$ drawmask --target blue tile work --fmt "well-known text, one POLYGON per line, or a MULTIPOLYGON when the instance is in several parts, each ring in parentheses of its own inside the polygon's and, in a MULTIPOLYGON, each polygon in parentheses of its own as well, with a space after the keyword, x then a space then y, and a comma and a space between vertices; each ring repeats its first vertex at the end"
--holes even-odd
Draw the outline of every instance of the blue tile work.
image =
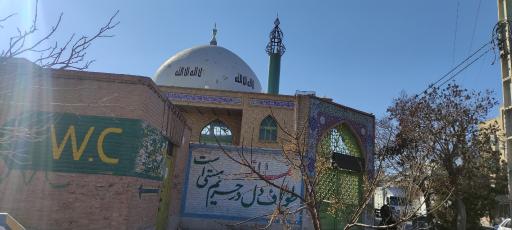
POLYGON ((372 174, 373 170, 374 138, 374 117, 366 114, 360 113, 345 107, 335 105, 331 103, 322 101, 316 98, 311 98, 310 102, 309 125, 309 131, 308 156, 310 160, 308 164, 308 169, 312 174, 314 171, 315 159, 315 155, 317 148, 317 144, 322 136, 330 129, 339 124, 345 123, 354 130, 354 133, 361 142, 361 147, 365 156, 366 170, 372 174))
POLYGON ((283 108, 294 109, 295 105, 296 104, 292 101, 281 101, 277 100, 259 99, 250 99, 250 105, 255 106, 275 107, 283 108))
POLYGON ((190 102, 209 103, 222 104, 237 105, 241 105, 242 103, 242 99, 237 97, 216 96, 206 95, 198 95, 182 93, 168 92, 166 95, 169 100, 187 101, 190 102))

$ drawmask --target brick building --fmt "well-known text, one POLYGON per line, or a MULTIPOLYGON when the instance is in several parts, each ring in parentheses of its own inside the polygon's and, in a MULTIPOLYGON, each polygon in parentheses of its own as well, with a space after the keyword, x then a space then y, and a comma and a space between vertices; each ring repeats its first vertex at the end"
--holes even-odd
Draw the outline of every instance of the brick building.
MULTIPOLYGON (((280 59, 284 51, 277 19, 267 51, 270 56, 269 85, 268 93, 262 93, 261 85, 255 74, 243 60, 227 49, 216 45, 215 32, 210 45, 199 46, 179 52, 164 63, 153 78, 94 72, 44 69, 23 59, 0 60, 0 212, 8 212, 21 223, 32 229, 223 229, 232 224, 272 212, 278 201, 290 208, 300 207, 300 200, 270 186, 227 157, 226 154, 250 154, 253 166, 277 183, 285 183, 298 194, 303 194, 303 182, 291 166, 287 164, 282 155, 283 141, 289 133, 302 133, 310 172, 315 173, 315 158, 326 157, 333 160, 336 171, 328 178, 321 179, 319 191, 347 200, 347 208, 334 216, 325 213, 321 215, 323 227, 336 229, 341 227, 361 200, 363 175, 373 172, 374 129, 374 116, 310 94, 279 95, 279 79, 280 59)), ((290 223, 297 228, 312 229, 311 221, 306 212, 296 212, 290 223)), ((250 228, 264 224, 266 220, 259 218, 234 228, 250 228)), ((371 219, 368 212, 363 218, 366 223, 371 219)))
POLYGON ((135 76, 63 70, 43 69, 23 59, 2 60, 0 68, 0 155, 0 211, 9 213, 28 229, 143 229, 155 226, 159 210, 168 210, 169 204, 168 197, 157 192, 169 190, 172 157, 187 153, 190 130, 183 115, 163 95, 150 78, 135 76))

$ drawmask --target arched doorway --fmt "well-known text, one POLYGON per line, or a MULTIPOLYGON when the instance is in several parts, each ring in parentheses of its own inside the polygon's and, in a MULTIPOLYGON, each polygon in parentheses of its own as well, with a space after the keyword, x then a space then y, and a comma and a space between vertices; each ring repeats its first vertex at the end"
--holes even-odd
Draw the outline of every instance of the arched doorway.
POLYGON ((363 181, 362 176, 364 166, 363 162, 363 153, 358 140, 356 136, 347 124, 340 124, 327 131, 320 140, 317 147, 316 173, 320 177, 317 189, 318 199, 322 201, 320 204, 320 218, 322 229, 343 229, 361 202, 363 181))

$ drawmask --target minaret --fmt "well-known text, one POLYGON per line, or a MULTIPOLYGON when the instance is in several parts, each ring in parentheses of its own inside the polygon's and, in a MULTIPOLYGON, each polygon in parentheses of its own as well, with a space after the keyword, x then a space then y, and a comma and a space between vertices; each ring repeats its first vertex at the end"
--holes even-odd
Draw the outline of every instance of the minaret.
POLYGON ((278 16, 274 22, 274 27, 270 34, 270 40, 266 47, 266 53, 270 56, 269 71, 268 85, 268 89, 267 94, 279 94, 280 70, 281 57, 285 52, 286 48, 282 42, 283 37, 283 33, 279 27, 280 22, 278 16))
POLYGON ((216 34, 217 34, 216 23, 214 25, 212 38, 210 42, 210 45, 215 46, 217 45, 216 34))

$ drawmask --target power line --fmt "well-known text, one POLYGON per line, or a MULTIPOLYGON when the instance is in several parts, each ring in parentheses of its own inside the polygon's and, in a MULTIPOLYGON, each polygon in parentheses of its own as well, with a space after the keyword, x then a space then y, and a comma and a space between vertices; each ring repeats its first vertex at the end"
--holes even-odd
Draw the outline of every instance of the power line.
POLYGON ((459 74, 475 62, 481 58, 490 51, 491 51, 491 49, 487 49, 485 52, 480 55, 475 59, 461 69, 452 76, 440 84, 438 87, 440 87, 447 83, 449 81, 453 79, 459 74))
POLYGON ((456 66, 454 67, 445 74, 440 78, 433 83, 429 85, 426 89, 422 91, 423 92, 417 95, 420 96, 424 94, 430 89, 436 86, 439 82, 444 81, 437 87, 439 87, 445 84, 449 81, 453 79, 463 71, 486 54, 492 50, 492 47, 488 49, 482 53, 466 65, 464 67, 463 65, 476 55, 486 47, 492 43, 492 39, 491 41, 484 43, 482 46, 467 57, 456 66), (447 80, 443 80, 449 76, 450 76, 447 80), (454 72, 456 72, 452 75, 450 75, 454 72), (463 66, 462 68, 458 68, 462 66, 463 66))
POLYGON ((434 85, 435 85, 441 81, 448 76, 458 68, 463 65, 463 64, 474 56, 483 49, 490 44, 491 44, 491 41, 484 44, 478 49, 475 51, 470 55, 458 64, 458 65, 454 67, 449 71, 445 74, 439 79, 433 83, 431 84, 434 85))
POLYGON ((457 34, 458 28, 459 12, 459 8, 460 4, 459 0, 457 0, 456 15, 455 21, 454 38, 453 42, 452 59, 452 65, 454 64, 455 60, 456 46, 457 34))
POLYGON ((470 52, 471 51, 474 39, 477 25, 479 17, 481 5, 482 0, 479 0, 476 12, 475 20, 474 22, 472 34, 470 42, 470 44, 468 52, 470 52))

